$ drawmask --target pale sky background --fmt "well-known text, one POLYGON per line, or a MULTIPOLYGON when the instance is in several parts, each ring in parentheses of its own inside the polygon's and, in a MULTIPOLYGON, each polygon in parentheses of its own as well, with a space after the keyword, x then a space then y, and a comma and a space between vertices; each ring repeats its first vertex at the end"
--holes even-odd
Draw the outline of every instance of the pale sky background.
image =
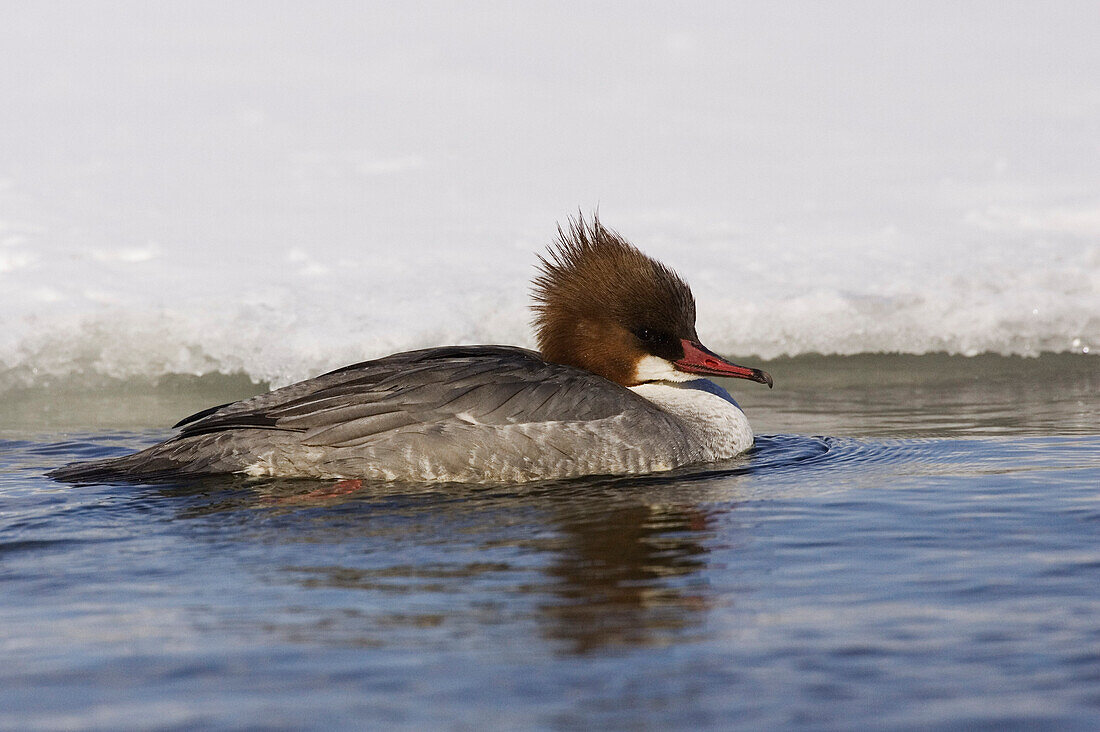
POLYGON ((4 3, 0 37, 0 306, 0 366, 62 369, 75 358, 116 373, 242 368, 276 380, 400 348, 456 341, 529 343, 525 293, 534 253, 552 240, 555 224, 582 207, 685 274, 700 300, 700 332, 721 350, 770 356, 811 351, 909 350, 1035 352, 1100 346, 1100 9, 1094 2, 1032 3, 206 3, 4 3))

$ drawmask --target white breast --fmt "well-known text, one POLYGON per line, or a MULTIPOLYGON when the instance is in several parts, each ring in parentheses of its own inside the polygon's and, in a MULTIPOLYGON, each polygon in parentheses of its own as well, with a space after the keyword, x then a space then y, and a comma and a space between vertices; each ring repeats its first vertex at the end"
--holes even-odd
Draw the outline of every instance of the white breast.
POLYGON ((699 461, 707 462, 731 458, 751 448, 753 444, 753 432, 744 413, 725 390, 706 379, 674 383, 662 381, 647 382, 629 389, 676 417, 682 422, 687 438, 700 450, 699 461))

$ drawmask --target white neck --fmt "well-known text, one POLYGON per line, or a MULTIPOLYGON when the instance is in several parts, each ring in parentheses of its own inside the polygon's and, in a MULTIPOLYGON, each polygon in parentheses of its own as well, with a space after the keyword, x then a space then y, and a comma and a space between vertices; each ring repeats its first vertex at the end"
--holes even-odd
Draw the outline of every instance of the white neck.
POLYGON ((707 462, 731 458, 750 448, 753 443, 753 432, 743 412, 724 389, 706 379, 697 378, 690 381, 673 382, 663 381, 652 381, 628 388, 675 417, 683 424, 686 435, 700 451, 699 460, 707 462))

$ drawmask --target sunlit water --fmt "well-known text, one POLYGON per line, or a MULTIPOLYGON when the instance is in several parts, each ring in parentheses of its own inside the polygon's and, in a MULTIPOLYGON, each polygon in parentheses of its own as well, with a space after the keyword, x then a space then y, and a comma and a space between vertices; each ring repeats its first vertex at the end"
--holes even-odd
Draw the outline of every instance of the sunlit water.
MULTIPOLYGON (((1029 727, 1094 728, 1100 721, 1100 439, 1100 370, 1089 357, 1028 359, 877 358, 775 362, 776 391, 739 389, 738 395, 763 433, 754 452, 740 460, 672 475, 581 480, 512 487, 369 485, 348 493, 329 482, 224 479, 155 485, 61 485, 42 477, 45 470, 68 461, 123 453, 166 436, 135 415, 133 429, 61 428, 46 421, 3 424, 0 459, 0 727, 13 729, 193 727, 246 728, 692 728, 1029 727)), ((23 395, 24 416, 48 404, 45 395, 23 395)))

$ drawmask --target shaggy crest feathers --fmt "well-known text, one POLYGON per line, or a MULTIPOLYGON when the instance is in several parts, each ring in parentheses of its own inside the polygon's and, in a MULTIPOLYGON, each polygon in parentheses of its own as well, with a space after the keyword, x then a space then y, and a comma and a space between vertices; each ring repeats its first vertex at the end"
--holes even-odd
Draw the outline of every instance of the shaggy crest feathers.
POLYGON ((598 351, 644 329, 654 329, 677 337, 695 340, 695 302, 689 287, 673 270, 644 254, 615 232, 602 226, 597 217, 589 225, 582 216, 570 220, 567 228, 558 227, 559 239, 540 260, 538 275, 532 281, 535 317, 533 322, 540 351, 547 360, 586 368, 620 383, 625 383, 626 374, 617 372, 598 351))

